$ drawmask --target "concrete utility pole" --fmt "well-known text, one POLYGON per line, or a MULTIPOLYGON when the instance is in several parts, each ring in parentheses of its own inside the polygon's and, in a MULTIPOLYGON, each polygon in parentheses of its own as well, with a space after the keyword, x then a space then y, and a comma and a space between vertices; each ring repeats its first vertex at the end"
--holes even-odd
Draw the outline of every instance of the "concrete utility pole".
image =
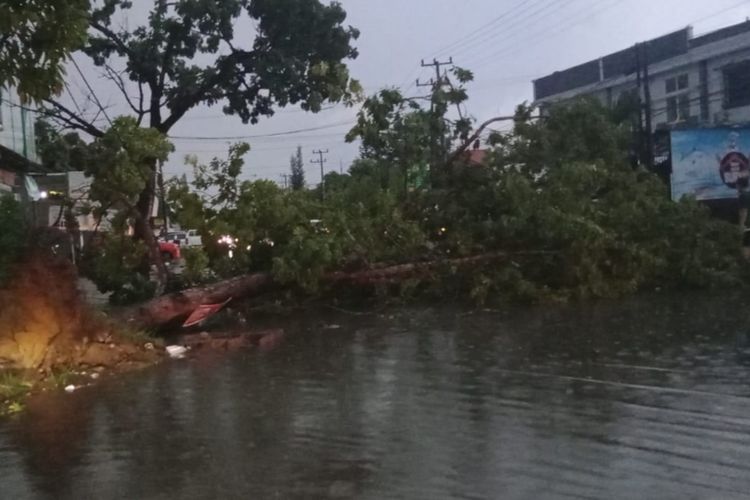
POLYGON ((423 59, 421 62, 421 67, 434 67, 436 75, 435 79, 430 79, 429 83, 421 83, 418 79, 416 83, 418 87, 432 87, 431 112, 432 118, 430 126, 431 140, 431 162, 430 169, 434 185, 434 175, 433 168, 442 163, 445 159, 443 155, 445 148, 442 118, 435 116, 435 97, 440 89, 446 82, 447 76, 441 69, 444 66, 453 66, 453 59, 451 56, 447 62, 441 62, 436 59, 427 64, 423 59))
POLYGON ((423 68, 428 67, 435 67, 436 76, 435 83, 440 84, 443 82, 444 76, 441 70, 442 66, 453 66, 453 59, 451 56, 447 62, 441 62, 436 59, 429 63, 427 63, 423 60, 421 61, 421 65, 423 68))
POLYGON ((653 170, 654 149, 653 142, 652 117, 652 103, 650 87, 649 66, 649 47, 648 42, 641 45, 643 54, 643 81, 644 87, 645 109, 646 144, 646 167, 653 170))
POLYGON ((327 159, 323 156, 329 153, 328 149, 324 150, 314 150, 312 154, 319 155, 319 159, 315 159, 311 160, 311 164, 320 164, 321 182, 321 195, 322 199, 325 199, 324 164, 327 163, 327 159))
POLYGON ((640 44, 636 44, 634 47, 636 65, 637 103, 638 111, 637 134, 637 158, 639 164, 643 164, 645 159, 644 144, 644 119, 643 117, 644 107, 642 91, 643 86, 641 53, 640 44))
POLYGON ((636 77, 638 101, 638 155, 640 163, 649 169, 653 168, 654 151, 652 117, 652 102, 650 86, 649 66, 650 66, 649 58, 648 43, 642 43, 636 44, 634 48, 636 65, 636 77))

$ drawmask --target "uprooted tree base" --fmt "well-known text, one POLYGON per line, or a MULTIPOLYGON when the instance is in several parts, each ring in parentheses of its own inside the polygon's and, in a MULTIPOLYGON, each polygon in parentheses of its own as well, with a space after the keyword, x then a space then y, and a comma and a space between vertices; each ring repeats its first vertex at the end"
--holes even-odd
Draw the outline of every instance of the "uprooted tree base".
POLYGON ((29 256, 17 264, 7 287, 0 291, 0 368, 26 370, 48 373, 62 367, 102 367, 111 368, 121 364, 148 362, 159 355, 144 348, 144 343, 128 337, 108 320, 87 308, 80 296, 75 269, 69 262, 40 251, 32 251, 29 256))

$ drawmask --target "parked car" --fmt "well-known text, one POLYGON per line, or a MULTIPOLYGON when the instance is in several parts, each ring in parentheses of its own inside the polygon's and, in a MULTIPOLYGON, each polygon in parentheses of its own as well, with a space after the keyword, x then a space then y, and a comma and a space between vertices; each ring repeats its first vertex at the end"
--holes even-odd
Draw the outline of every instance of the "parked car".
POLYGON ((169 232, 164 235, 163 241, 170 242, 184 247, 187 243, 187 236, 185 232, 178 231, 176 232, 169 232))
POLYGON ((182 231, 168 232, 163 239, 165 241, 174 243, 184 248, 193 247, 198 247, 202 246, 202 239, 197 230, 190 230, 186 231, 182 231))
POLYGON ((201 235, 199 234, 197 230, 187 230, 187 247, 199 247, 203 246, 202 239, 201 235))
POLYGON ((164 241, 159 241, 159 250, 161 254, 162 258, 165 262, 169 262, 181 259, 181 253, 179 245, 172 242, 164 241))

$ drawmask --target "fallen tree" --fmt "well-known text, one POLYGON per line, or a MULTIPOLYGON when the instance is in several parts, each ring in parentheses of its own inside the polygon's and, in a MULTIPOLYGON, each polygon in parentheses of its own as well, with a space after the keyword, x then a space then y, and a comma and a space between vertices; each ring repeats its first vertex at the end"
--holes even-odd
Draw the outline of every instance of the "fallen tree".
MULTIPOLYGON (((162 296, 136 307, 122 311, 122 319, 143 328, 158 328, 177 327, 198 307, 203 304, 217 304, 232 299, 241 299, 254 297, 274 289, 279 289, 284 286, 277 282, 270 273, 256 273, 230 279, 206 286, 194 288, 162 296)), ((432 260, 421 262, 378 267, 352 272, 330 272, 321 279, 325 285, 341 285, 364 286, 393 283, 423 276, 429 272, 444 266, 455 267, 484 264, 506 259, 510 256, 522 255, 517 253, 511 254, 501 252, 461 258, 432 260)), ((550 252, 524 252, 523 255, 542 255, 550 252)))

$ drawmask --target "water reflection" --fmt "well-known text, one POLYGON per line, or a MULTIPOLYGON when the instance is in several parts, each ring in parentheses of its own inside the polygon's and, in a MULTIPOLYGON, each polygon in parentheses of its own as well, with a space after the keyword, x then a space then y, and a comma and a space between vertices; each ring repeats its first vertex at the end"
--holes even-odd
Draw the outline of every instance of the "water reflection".
POLYGON ((444 309, 409 309, 393 316, 303 318, 311 325, 338 323, 344 328, 332 330, 297 322, 284 343, 271 352, 209 357, 174 363, 74 394, 41 398, 25 418, 0 426, 0 484, 4 498, 742 498, 750 485, 750 375, 749 321, 727 312, 745 309, 741 298, 697 296, 650 297, 583 307, 544 307, 506 313, 462 314, 444 309))

